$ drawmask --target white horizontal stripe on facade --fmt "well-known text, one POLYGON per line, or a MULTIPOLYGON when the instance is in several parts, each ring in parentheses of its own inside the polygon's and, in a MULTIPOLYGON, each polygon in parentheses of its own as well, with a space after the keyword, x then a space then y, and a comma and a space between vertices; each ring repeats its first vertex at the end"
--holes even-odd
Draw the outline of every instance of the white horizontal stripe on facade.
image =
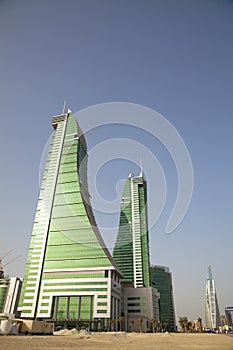
POLYGON ((93 317, 98 318, 109 318, 109 313, 103 313, 105 314, 97 313, 99 314, 93 317))
POLYGON ((92 282, 106 282, 106 287, 108 281, 106 277, 102 277, 104 278, 70 278, 62 279, 56 279, 44 280, 43 282, 43 286, 48 283, 59 283, 57 284, 63 283, 61 284, 76 282, 85 282, 87 283, 88 281, 92 282), (91 281, 89 280, 91 279, 91 281))
POLYGON ((25 298, 23 301, 23 303, 33 303, 33 299, 29 299, 25 298))
MULTIPOLYGON (((95 311, 97 314, 97 311, 102 310, 106 310, 107 311, 106 314, 108 312, 108 308, 105 307, 107 306, 98 306, 95 311)), ((98 312, 98 314, 99 314, 99 313, 98 312)))
POLYGON ((66 140, 63 142, 70 142, 74 141, 74 138, 66 140))
POLYGON ((93 285, 86 285, 82 284, 84 285, 65 285, 57 286, 59 285, 53 286, 45 286, 44 285, 43 290, 52 289, 56 290, 67 289, 84 289, 88 288, 89 289, 93 289, 94 293, 96 288, 103 289, 103 288, 106 289, 108 288, 107 284, 105 285, 97 285, 99 284, 93 285))
POLYGON ((23 306, 23 310, 31 310, 32 307, 30 306, 23 306))
POLYGON ((52 269, 44 270, 44 273, 59 273, 74 272, 78 272, 82 271, 84 272, 89 271, 87 272, 94 271, 101 271, 110 270, 114 270, 116 269, 112 266, 107 266, 109 267, 104 267, 82 268, 64 269, 52 269))
POLYGON ((45 306, 40 306, 40 310, 47 310, 49 313, 49 305, 45 306))
POLYGON ((50 312, 42 311, 40 313, 40 310, 37 314, 37 317, 40 318, 47 319, 45 318, 50 318, 51 316, 50 317, 50 312))
MULTIPOLYGON (((87 296, 98 295, 105 295, 109 292, 105 291, 70 291, 69 294, 69 296, 82 296, 89 295, 87 296)), ((51 292, 43 292, 42 298, 44 296, 67 296, 67 292, 55 292, 57 293, 51 292)))
POLYGON ((68 136, 73 136, 77 134, 77 132, 74 133, 66 134, 66 138, 68 136))
POLYGON ((33 317, 33 314, 31 313, 21 313, 21 317, 24 318, 28 318, 33 317))
POLYGON ((36 294, 28 292, 26 294, 25 292, 25 297, 30 296, 34 296, 36 294))

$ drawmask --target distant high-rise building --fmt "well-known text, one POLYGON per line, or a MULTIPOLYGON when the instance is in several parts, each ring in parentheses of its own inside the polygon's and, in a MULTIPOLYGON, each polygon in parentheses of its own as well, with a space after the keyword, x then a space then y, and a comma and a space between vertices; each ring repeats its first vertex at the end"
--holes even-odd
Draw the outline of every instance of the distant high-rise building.
MULTIPOLYGON (((5 295, 5 299, 3 311, 4 315, 17 315, 17 308, 19 300, 20 293, 22 285, 22 279, 18 277, 13 277, 5 279, 7 286, 7 290, 5 295)), ((0 279, 0 283, 1 285, 1 281, 0 279)))
POLYGON ((219 328, 220 324, 220 316, 216 290, 214 281, 212 273, 211 266, 209 266, 208 271, 208 275, 206 283, 206 295, 205 312, 206 328, 214 330, 219 328))
POLYGON ((0 279, 0 314, 7 315, 7 316, 12 315, 16 315, 17 313, 17 309, 22 283, 22 279, 15 277, 7 278, 9 277, 5 277, 0 279))
POLYGON ((4 313, 5 302, 7 294, 9 283, 9 279, 7 278, 1 278, 0 281, 0 313, 4 313))
POLYGON ((121 275, 112 258, 105 246, 99 231, 92 211, 87 184, 87 152, 85 139, 74 115, 70 112, 54 117, 52 123, 54 131, 51 140, 38 202, 25 271, 19 306, 22 318, 41 319, 51 319, 58 324, 73 327, 85 325, 93 328, 106 326, 109 319, 117 319, 120 314, 120 299, 121 291, 119 282, 121 275))
POLYGON ((168 267, 162 266, 151 266, 150 270, 152 287, 153 286, 156 288, 160 294, 160 319, 161 327, 171 331, 175 331, 176 329, 175 311, 173 294, 172 277, 171 273, 168 267))
POLYGON ((225 312, 227 324, 232 330, 233 326, 233 306, 227 306, 229 307, 225 307, 225 312))
MULTIPOLYGON (((9 278, 7 275, 6 277, 3 268, 2 259, 0 256, 0 312, 3 316, 16 315, 17 313, 17 309, 22 283, 22 279, 17 277, 13 277, 9 278)), ((5 264, 3 265, 5 266, 9 264, 9 262, 5 264)), ((16 258, 11 261, 10 262, 11 262, 17 259, 16 258)), ((8 255, 7 253, 5 256, 8 255)))
POLYGON ((130 174, 124 186, 120 208, 120 219, 118 235, 116 241, 113 252, 113 257, 119 268, 123 274, 124 279, 131 280, 133 283, 134 288, 143 287, 150 287, 149 258, 148 229, 147 206, 147 187, 142 172, 139 177, 135 177, 130 174))
POLYGON ((227 319, 225 315, 221 315, 220 318, 220 327, 224 327, 224 329, 227 324, 227 319))
POLYGON ((159 294, 156 288, 152 287, 150 283, 149 258, 148 226, 147 207, 147 185, 142 173, 136 177, 130 174, 124 186, 120 208, 120 220, 118 234, 113 252, 113 257, 123 275, 122 288, 122 315, 124 315, 124 320, 125 330, 132 330, 139 331, 151 329, 152 332, 158 327, 159 319, 159 294))
POLYGON ((122 312, 124 319, 125 330, 132 330, 132 323, 135 331, 150 329, 153 331, 158 327, 159 321, 159 294, 157 289, 150 285, 150 273, 148 228, 147 205, 147 186, 142 173, 136 177, 130 174, 124 186, 120 208, 120 220, 118 234, 113 253, 113 257, 117 264, 123 274, 122 289, 122 312))

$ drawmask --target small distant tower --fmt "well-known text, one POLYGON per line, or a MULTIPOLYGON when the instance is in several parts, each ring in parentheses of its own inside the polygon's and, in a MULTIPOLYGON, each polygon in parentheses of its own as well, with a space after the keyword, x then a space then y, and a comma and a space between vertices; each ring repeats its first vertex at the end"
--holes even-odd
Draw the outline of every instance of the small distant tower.
POLYGON ((216 290, 211 268, 209 265, 208 270, 208 275, 206 283, 206 299, 205 304, 206 302, 205 308, 205 312, 206 328, 214 330, 218 329, 220 325, 220 316, 216 290))

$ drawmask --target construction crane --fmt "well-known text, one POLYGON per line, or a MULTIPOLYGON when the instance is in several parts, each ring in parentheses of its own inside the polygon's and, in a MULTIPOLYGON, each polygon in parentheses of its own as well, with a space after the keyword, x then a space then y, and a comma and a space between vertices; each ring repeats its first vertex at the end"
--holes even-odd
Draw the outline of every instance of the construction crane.
POLYGON ((0 279, 6 278, 5 274, 4 273, 4 267, 8 265, 16 260, 21 256, 19 255, 13 259, 4 264, 3 263, 3 259, 7 256, 12 252, 12 250, 8 252, 2 257, 0 257, 0 279))

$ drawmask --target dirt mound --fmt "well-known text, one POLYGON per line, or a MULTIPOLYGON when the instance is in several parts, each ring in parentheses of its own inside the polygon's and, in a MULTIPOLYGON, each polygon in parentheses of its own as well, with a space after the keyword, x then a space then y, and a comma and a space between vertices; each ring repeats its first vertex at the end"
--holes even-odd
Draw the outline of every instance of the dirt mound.
POLYGON ((57 336, 74 336, 80 339, 87 339, 91 337, 91 334, 85 330, 82 330, 78 331, 78 330, 74 328, 70 330, 66 329, 63 329, 59 331, 54 332, 54 335, 57 336))

